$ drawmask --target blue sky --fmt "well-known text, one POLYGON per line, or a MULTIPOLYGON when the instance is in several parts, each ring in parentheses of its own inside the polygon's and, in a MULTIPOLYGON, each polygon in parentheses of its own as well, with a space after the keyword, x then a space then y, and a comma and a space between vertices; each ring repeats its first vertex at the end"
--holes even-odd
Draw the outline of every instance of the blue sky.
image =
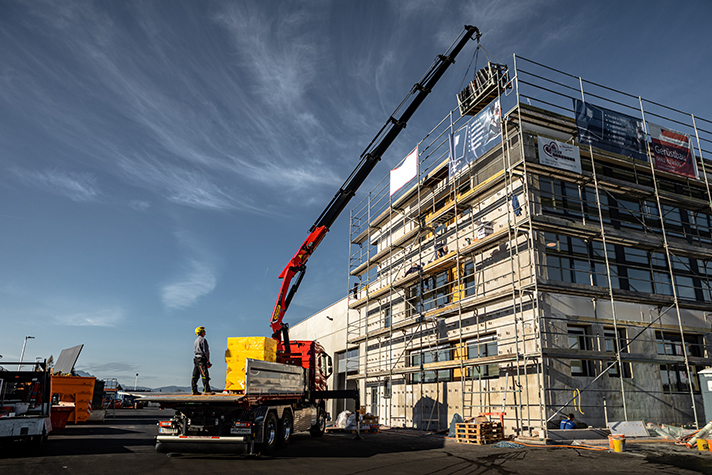
MULTIPOLYGON (((710 2, 430 1, 121 1, 73 2, 3 0, 0 4, 0 320, 0 362, 19 359, 24 336, 31 335, 24 358, 58 356, 60 349, 85 344, 76 368, 103 378, 116 377, 130 385, 138 372, 140 386, 189 385, 194 327, 205 325, 214 355, 214 384, 221 388, 225 367, 221 357, 228 336, 269 336, 269 318, 280 283, 276 277, 306 236, 306 232, 355 165, 361 152, 437 54, 444 52, 466 23, 480 27, 484 47, 501 61, 511 65, 513 52, 569 73, 712 119, 712 100, 706 88, 712 50, 708 25, 712 10, 710 2)), ((339 299, 347 292, 348 209, 310 261, 309 272, 285 319, 293 324, 339 299)), ((474 48, 474 42, 462 54, 379 164, 357 199, 385 176, 452 107, 474 48)))

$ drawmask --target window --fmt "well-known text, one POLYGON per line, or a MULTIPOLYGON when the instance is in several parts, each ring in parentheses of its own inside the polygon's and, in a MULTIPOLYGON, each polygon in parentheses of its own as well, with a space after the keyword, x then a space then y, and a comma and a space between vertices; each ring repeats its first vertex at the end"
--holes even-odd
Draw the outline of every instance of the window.
MULTIPOLYGON (((604 328, 604 333, 605 351, 611 353, 617 352, 619 348, 622 348, 621 353, 628 353, 627 342, 625 336, 625 329, 618 328, 618 339, 615 338, 615 332, 614 328, 604 328)), ((615 365, 608 370, 608 375, 611 377, 619 377, 619 371, 617 361, 615 365)), ((623 363, 623 377, 627 378, 631 377, 630 363, 623 363)), ((607 361, 603 363, 605 368, 611 363, 607 361)))
POLYGON ((373 415, 378 415, 378 395, 379 387, 375 386, 371 388, 371 406, 370 413, 373 415))
MULTIPOLYGON (((472 359, 498 355, 498 347, 495 334, 489 336, 467 341, 467 358, 472 359)), ((467 368, 467 373, 468 377, 477 378, 492 378, 499 377, 499 366, 496 362, 491 364, 479 365, 467 368)))
MULTIPOLYGON (((415 351, 410 354, 411 363, 410 366, 421 367, 426 364, 438 362, 451 361, 451 350, 449 346, 444 346, 439 348, 431 350, 421 350, 415 351)), ((422 371, 418 373, 414 373, 411 377, 412 383, 418 383, 422 382, 427 383, 440 381, 441 382, 450 381, 452 378, 452 372, 449 368, 444 370, 422 371)))
POLYGON ((648 293, 653 293, 653 286, 650 269, 650 260, 647 251, 626 247, 624 251, 629 288, 629 290, 648 293))
MULTIPOLYGON (((693 392, 700 392, 698 373, 704 367, 698 366, 690 365, 691 378, 688 374, 684 362, 672 364, 661 364, 660 368, 662 385, 665 392, 689 392, 691 383, 693 392)), ((669 333, 660 331, 656 331, 657 352, 659 355, 684 356, 681 336, 672 332, 669 333)), ((685 335, 685 346, 688 356, 702 356, 703 353, 700 335, 685 335)))
POLYGON ((445 305, 450 301, 449 290, 449 271, 444 271, 436 275, 424 277, 420 283, 411 286, 408 291, 407 307, 410 315, 415 315, 427 312, 435 308, 445 305))
POLYGON ((336 359, 337 363, 336 367, 337 373, 345 373, 346 371, 346 352, 340 352, 335 354, 336 359))
MULTIPOLYGON (((608 287, 608 281, 602 243, 594 241, 588 242, 581 239, 550 233, 544 233, 544 238, 546 250, 547 276, 548 280, 608 287)), ((617 267, 611 264, 611 271, 614 288, 618 288, 617 267)), ((609 259, 614 259, 615 249, 613 245, 608 245, 609 259)))
POLYGON ((387 328, 391 327, 392 324, 391 307, 385 307, 384 312, 384 327, 387 328))
POLYGON ((473 261, 465 263, 463 275, 464 277, 465 296, 475 295, 476 293, 475 265, 473 261))
MULTIPOLYGON (((589 350, 590 346, 586 327, 574 327, 568 326, 568 348, 571 350, 589 350)), ((587 361, 576 359, 571 359, 570 364, 572 376, 588 376, 591 374, 589 361, 587 361)))
POLYGON ((347 373, 354 373, 358 372, 359 364, 359 352, 358 348, 347 350, 346 357, 346 361, 345 365, 347 373))

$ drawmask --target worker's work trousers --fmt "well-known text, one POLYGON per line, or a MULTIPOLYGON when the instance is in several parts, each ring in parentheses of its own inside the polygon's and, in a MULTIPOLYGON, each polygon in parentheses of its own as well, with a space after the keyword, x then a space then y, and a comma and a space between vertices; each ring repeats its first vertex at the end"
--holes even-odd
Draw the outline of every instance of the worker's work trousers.
POLYGON ((198 379, 202 377, 202 381, 204 388, 204 392, 209 392, 211 391, 209 383, 210 379, 207 364, 207 360, 202 357, 196 356, 194 359, 194 366, 192 375, 191 386, 193 394, 198 392, 198 379))

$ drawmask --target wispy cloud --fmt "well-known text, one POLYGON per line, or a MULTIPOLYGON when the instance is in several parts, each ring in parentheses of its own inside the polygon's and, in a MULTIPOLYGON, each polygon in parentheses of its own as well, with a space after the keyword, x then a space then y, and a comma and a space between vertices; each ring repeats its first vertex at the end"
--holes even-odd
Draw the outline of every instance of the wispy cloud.
POLYGON ((206 263, 195 260, 191 260, 188 264, 188 268, 183 276, 180 277, 173 282, 163 286, 161 293, 163 304, 169 309, 180 309, 191 306, 200 298, 211 292, 216 287, 217 279, 214 269, 206 263))
POLYGON ((231 196, 211 181, 209 177, 197 170, 192 170, 154 161, 122 159, 119 164, 131 182, 162 192, 165 198, 175 203, 198 208, 224 210, 236 208, 240 206, 231 196))
POLYGON ((313 27, 316 8, 307 6, 279 16, 257 3, 235 6, 227 3, 204 15, 184 14, 178 23, 165 22, 159 8, 152 4, 133 4, 134 15, 130 35, 124 22, 114 21, 113 11, 89 2, 65 8, 46 1, 40 7, 24 6, 29 19, 0 34, 7 42, 31 29, 41 44, 57 45, 56 54, 20 45, 0 55, 5 63, 26 65, 21 69, 0 69, 0 99, 17 115, 69 149, 62 150, 74 160, 161 194, 175 204, 197 208, 241 210, 262 213, 267 206, 253 206, 250 197, 256 196, 269 203, 287 193, 304 200, 339 183, 339 156, 333 162, 324 157, 325 141, 331 140, 313 97, 319 87, 320 41, 313 27), (206 29, 206 20, 234 39, 232 45, 207 35, 184 49, 176 46, 185 40, 184 31, 206 29))
POLYGON ((16 168, 12 170, 16 177, 26 185, 33 186, 42 190, 66 197, 77 202, 84 202, 93 201, 97 199, 100 193, 94 176, 87 173, 76 173, 57 170, 38 171, 16 168))
POLYGON ((124 316, 123 310, 119 308, 110 308, 101 310, 86 312, 62 314, 54 317, 56 323, 67 326, 81 326, 104 327, 114 327, 123 322, 124 316))
POLYGON ((148 202, 143 200, 134 199, 129 201, 129 206, 134 209, 138 211, 145 211, 151 207, 151 203, 148 202))
POLYGON ((176 231, 175 236, 178 245, 187 255, 185 262, 182 266, 179 277, 175 277, 161 288, 161 298, 164 305, 167 309, 180 309, 192 306, 202 297, 213 291, 217 284, 216 260, 212 252, 191 233, 186 231, 176 231))

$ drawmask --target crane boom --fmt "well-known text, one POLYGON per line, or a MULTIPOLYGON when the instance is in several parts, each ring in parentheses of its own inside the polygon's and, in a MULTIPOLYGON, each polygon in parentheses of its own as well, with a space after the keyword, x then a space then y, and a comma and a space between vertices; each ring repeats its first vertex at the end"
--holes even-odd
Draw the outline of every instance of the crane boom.
POLYGON ((478 41, 481 35, 477 27, 467 25, 445 54, 438 56, 433 64, 418 83, 414 85, 401 103, 361 155, 360 162, 335 195, 311 228, 307 238, 279 276, 282 281, 280 289, 270 322, 274 338, 288 343, 288 325, 283 322, 284 315, 306 272, 306 263, 348 203, 365 180, 415 112, 468 41, 475 37, 478 41), (297 280, 290 289, 292 279, 298 274, 297 280), (397 118, 396 115, 403 106, 405 110, 397 118))

